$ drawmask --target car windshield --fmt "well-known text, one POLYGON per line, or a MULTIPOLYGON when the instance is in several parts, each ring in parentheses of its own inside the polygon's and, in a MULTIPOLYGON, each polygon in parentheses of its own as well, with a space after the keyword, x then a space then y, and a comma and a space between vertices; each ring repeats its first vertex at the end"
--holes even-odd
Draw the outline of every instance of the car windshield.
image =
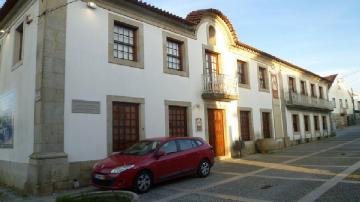
POLYGON ((140 142, 135 144, 122 152, 122 154, 135 155, 144 155, 148 154, 152 152, 156 149, 160 142, 158 141, 142 141, 140 142))

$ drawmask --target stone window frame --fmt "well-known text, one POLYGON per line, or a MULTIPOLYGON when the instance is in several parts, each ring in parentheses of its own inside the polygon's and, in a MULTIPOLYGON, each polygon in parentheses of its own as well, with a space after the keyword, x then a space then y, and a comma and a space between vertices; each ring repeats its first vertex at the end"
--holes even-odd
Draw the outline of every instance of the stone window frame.
POLYGON ((168 137, 169 137, 169 106, 173 106, 186 107, 187 109, 187 131, 188 137, 192 137, 193 136, 192 119, 192 104, 191 102, 179 101, 168 100, 164 100, 165 114, 165 136, 168 137))
POLYGON ((322 116, 321 114, 322 127, 320 127, 323 131, 327 131, 329 129, 328 122, 328 116, 323 114, 322 116), (324 116, 325 118, 325 125, 324 122, 324 116), (323 127, 326 126, 325 128, 323 127))
POLYGON ((305 80, 301 79, 300 82, 300 95, 307 96, 308 96, 308 84, 306 83, 309 83, 305 80), (304 82, 305 86, 304 85, 304 89, 305 91, 303 95, 302 93, 302 82, 304 82))
POLYGON ((300 115, 297 113, 292 113, 291 116, 291 121, 294 135, 299 135, 301 134, 300 121, 300 115), (297 118, 297 127, 298 131, 295 131, 294 124, 294 116, 298 117, 297 118))
POLYGON ((251 89, 250 79, 249 62, 250 61, 240 60, 242 59, 237 59, 236 62, 236 73, 237 77, 239 76, 238 71, 238 62, 242 62, 244 64, 245 78, 246 82, 245 84, 238 82, 238 86, 242 88, 251 89))
POLYGON ((260 117, 261 129, 260 133, 262 138, 265 139, 264 137, 263 130, 263 120, 262 122, 263 117, 263 113, 270 113, 270 121, 269 119, 270 125, 270 138, 268 139, 274 138, 274 130, 273 117, 273 113, 272 109, 268 109, 262 108, 260 110, 260 117))
POLYGON ((118 15, 110 14, 109 12, 108 21, 108 62, 114 64, 122 65, 137 68, 144 69, 144 27, 142 23, 132 20, 126 18, 118 15), (126 60, 114 57, 113 49, 114 47, 114 26, 115 22, 134 29, 136 37, 135 36, 136 52, 136 60, 132 61, 130 60, 126 60))
POLYGON ((293 93, 298 94, 297 83, 297 78, 295 76, 289 75, 288 76, 288 82, 287 80, 288 84, 288 92, 289 92, 293 93), (294 87, 295 91, 293 92, 291 88, 289 87, 291 87, 290 84, 290 78, 293 79, 294 83, 294 87))
POLYGON ((307 134, 311 133, 312 130, 311 117, 309 114, 303 114, 304 131, 306 135, 307 134), (308 130, 306 130, 305 123, 305 116, 308 117, 308 130))
POLYGON ((247 142, 251 142, 255 140, 255 135, 254 124, 253 109, 249 107, 238 107, 238 120, 239 128, 238 126, 239 135, 239 139, 242 139, 241 134, 241 116, 240 118, 241 113, 239 112, 244 111, 248 111, 250 113, 249 117, 250 121, 249 119, 250 129, 250 140, 248 141, 244 141, 247 142))
POLYGON ((269 77, 269 73, 268 68, 267 66, 262 64, 258 64, 257 67, 257 79, 259 91, 262 92, 270 93, 269 77), (265 88, 262 88, 260 82, 260 68, 266 69, 265 70, 265 88))
POLYGON ((176 75, 184 77, 189 77, 189 69, 188 50, 188 39, 185 37, 180 36, 164 31, 162 32, 163 44, 163 72, 167 74, 176 75), (168 39, 173 40, 171 41, 179 42, 180 46, 180 50, 182 70, 181 71, 173 69, 168 68, 167 61, 167 43, 168 39))
POLYGON ((314 83, 310 83, 310 97, 317 98, 318 98, 317 87, 318 86, 314 83), (314 89, 312 89, 312 86, 314 86, 314 89), (312 94, 313 93, 315 94, 312 94))
POLYGON ((134 103, 139 104, 139 139, 142 140, 146 138, 145 133, 145 98, 128 97, 124 96, 108 95, 106 96, 107 118, 107 153, 109 154, 113 153, 113 144, 112 146, 113 140, 113 130, 112 132, 113 126, 113 107, 112 103, 115 102, 119 102, 134 103))
POLYGON ((318 115, 313 115, 314 129, 315 132, 319 132, 321 130, 320 123, 320 116, 318 115), (317 116, 317 122, 318 130, 316 127, 316 123, 315 125, 316 121, 315 122, 316 118, 317 116))
POLYGON ((25 33, 25 23, 26 22, 22 21, 20 22, 14 26, 15 28, 13 32, 13 45, 12 62, 12 66, 11 71, 14 71, 21 66, 22 66, 24 59, 24 55, 25 49, 24 51, 25 33), (17 36, 18 30, 22 25, 22 31, 21 48, 21 52, 20 54, 16 52, 20 51, 18 45, 19 47, 19 41, 18 43, 17 36), (20 59, 16 59, 16 57, 22 57, 20 59), (20 55, 21 53, 21 56, 20 55))

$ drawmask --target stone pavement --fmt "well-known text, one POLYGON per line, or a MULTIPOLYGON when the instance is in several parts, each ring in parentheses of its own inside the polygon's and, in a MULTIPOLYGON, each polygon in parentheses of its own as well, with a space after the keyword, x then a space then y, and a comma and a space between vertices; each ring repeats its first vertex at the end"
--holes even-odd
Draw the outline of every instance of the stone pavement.
POLYGON ((203 179, 195 178, 188 178, 174 181, 154 187, 150 192, 140 196, 142 201, 202 201, 206 202, 211 201, 360 201, 360 126, 354 126, 337 131, 339 136, 320 141, 304 144, 289 148, 269 154, 258 154, 249 156, 243 159, 234 159, 217 162, 212 170, 212 174, 207 178, 203 179))
MULTIPOLYGON (((360 125, 338 130, 337 137, 291 147, 271 154, 260 154, 252 155, 242 159, 230 159, 217 162, 213 168, 210 176, 206 178, 202 178, 190 177, 161 184, 156 186, 149 192, 140 196, 141 201, 147 202, 156 201, 190 201, 203 202, 238 201, 360 201, 360 125)), ((34 202, 53 201, 53 197, 34 198, 20 197, 14 193, 4 189, 0 189, 0 201, 15 201, 19 202, 28 201, 34 202)))

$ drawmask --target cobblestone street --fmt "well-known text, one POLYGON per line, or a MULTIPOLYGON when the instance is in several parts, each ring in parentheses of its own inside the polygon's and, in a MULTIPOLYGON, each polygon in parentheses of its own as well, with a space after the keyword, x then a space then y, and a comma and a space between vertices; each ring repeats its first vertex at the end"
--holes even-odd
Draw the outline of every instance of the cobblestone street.
POLYGON ((157 186, 148 193, 141 195, 141 201, 300 201, 360 201, 360 127, 356 126, 340 130, 337 137, 311 143, 303 144, 270 154, 259 154, 250 156, 243 159, 229 160, 218 162, 213 169, 211 174, 207 179, 189 178, 172 182, 157 186))

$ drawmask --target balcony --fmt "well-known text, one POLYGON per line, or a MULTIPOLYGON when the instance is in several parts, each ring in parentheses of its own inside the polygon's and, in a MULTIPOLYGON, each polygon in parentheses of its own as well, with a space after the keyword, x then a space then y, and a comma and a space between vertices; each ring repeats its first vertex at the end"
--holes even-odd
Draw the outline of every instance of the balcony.
POLYGON ((323 99, 318 98, 316 97, 312 97, 295 93, 289 92, 290 93, 285 93, 285 98, 286 104, 288 108, 298 109, 316 111, 333 111, 334 107, 333 103, 330 101, 323 99))
POLYGON ((238 85, 238 81, 236 77, 232 77, 228 75, 220 74, 214 74, 212 75, 208 74, 204 74, 203 77, 203 88, 202 97, 203 99, 221 101, 226 101, 237 100, 239 97, 238 85))

